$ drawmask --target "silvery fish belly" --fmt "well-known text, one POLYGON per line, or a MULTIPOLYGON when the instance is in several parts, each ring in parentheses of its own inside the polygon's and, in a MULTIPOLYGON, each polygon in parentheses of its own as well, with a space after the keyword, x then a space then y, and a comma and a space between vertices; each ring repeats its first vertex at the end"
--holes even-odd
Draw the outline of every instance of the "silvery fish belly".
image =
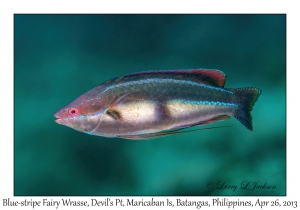
POLYGON ((234 89, 224 88, 226 77, 223 72, 216 70, 193 69, 195 70, 166 70, 150 71, 134 73, 117 78, 112 79, 94 88, 82 95, 65 107, 59 110, 55 115, 57 123, 65 125, 79 131, 90 134, 108 137, 118 137, 128 139, 150 139, 178 133, 181 129, 193 126, 203 125, 215 122, 221 120, 228 120, 229 116, 233 116, 241 122, 247 129, 252 130, 252 119, 250 113, 261 92, 259 88, 240 88, 234 89))

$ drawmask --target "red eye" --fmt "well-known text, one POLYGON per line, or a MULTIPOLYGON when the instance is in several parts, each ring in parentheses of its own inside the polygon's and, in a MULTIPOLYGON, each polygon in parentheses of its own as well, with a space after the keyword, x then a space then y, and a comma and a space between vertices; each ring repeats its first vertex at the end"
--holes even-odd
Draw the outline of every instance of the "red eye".
POLYGON ((79 112, 77 108, 71 108, 71 110, 70 108, 68 112, 70 116, 76 116, 78 113, 79 112))

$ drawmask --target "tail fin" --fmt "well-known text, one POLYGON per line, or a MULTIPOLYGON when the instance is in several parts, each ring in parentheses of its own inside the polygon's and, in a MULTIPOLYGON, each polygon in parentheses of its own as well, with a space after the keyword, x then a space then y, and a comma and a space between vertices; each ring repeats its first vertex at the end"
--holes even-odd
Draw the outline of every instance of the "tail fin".
POLYGON ((239 107, 239 108, 235 114, 236 119, 237 119, 247 128, 252 131, 253 130, 252 123, 252 117, 250 113, 254 105, 262 91, 260 89, 252 87, 248 87, 250 88, 241 88, 235 89, 235 93, 238 95, 239 99, 238 103, 239 107))

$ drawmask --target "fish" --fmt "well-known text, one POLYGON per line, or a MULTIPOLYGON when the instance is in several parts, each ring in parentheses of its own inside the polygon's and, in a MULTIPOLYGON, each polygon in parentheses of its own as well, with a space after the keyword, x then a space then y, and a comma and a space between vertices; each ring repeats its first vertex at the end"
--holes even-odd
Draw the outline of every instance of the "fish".
POLYGON ((241 124, 251 131, 253 131, 251 111, 262 91, 261 89, 253 87, 237 88, 224 88, 226 80, 226 76, 221 70, 199 69, 187 69, 185 70, 154 70, 132 73, 111 79, 97 86, 83 94, 66 106, 60 109, 55 113, 56 123, 67 126, 81 132, 88 134, 105 137, 138 140, 152 139, 160 137, 172 135, 184 132, 182 130, 190 127, 207 125, 218 121, 228 120, 232 116, 236 118, 241 124))

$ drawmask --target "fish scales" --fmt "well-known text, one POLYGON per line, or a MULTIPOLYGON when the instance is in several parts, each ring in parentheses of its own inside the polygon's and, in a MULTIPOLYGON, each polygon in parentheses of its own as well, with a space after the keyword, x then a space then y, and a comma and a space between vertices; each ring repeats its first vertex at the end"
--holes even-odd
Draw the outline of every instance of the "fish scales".
POLYGON ((261 92, 258 88, 229 89, 223 87, 226 79, 225 75, 221 71, 200 69, 198 70, 173 70, 153 71, 129 74, 122 77, 112 79, 100 85, 84 94, 67 106, 58 111, 55 116, 59 118, 56 122, 90 134, 111 137, 116 137, 138 139, 144 139, 151 134, 150 138, 153 138, 166 135, 166 131, 170 131, 191 126, 207 124, 213 122, 224 119, 228 119, 227 116, 235 116, 244 125, 252 131, 252 125, 250 111, 261 92), (71 109, 77 110, 75 112, 82 113, 75 116, 66 115, 71 109), (249 104, 242 104, 245 102, 249 104))

